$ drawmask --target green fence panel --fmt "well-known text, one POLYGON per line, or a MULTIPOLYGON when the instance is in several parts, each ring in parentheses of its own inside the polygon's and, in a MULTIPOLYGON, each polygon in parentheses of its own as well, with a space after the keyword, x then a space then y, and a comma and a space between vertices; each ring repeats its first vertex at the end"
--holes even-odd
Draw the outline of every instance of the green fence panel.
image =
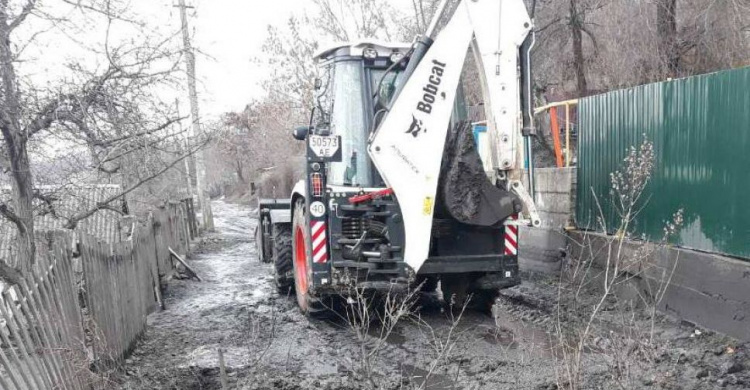
POLYGON ((663 236, 663 228, 674 212, 682 207, 685 217, 683 228, 673 241, 684 247, 750 259, 750 67, 635 87, 582 99, 579 106, 579 149, 576 221, 579 228, 597 230, 597 219, 602 213, 609 230, 619 222, 610 197, 610 173, 623 168, 623 160, 629 147, 640 145, 645 136, 654 143, 655 165, 652 180, 645 191, 642 206, 632 230, 639 236, 652 240, 660 240, 663 236), (601 214, 597 202, 602 206, 601 214))

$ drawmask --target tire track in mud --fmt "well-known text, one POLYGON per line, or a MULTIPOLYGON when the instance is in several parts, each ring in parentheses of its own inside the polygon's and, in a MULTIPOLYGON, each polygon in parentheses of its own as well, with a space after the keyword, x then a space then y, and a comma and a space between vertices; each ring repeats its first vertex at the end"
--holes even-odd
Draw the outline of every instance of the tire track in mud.
POLYGON ((545 296, 537 290, 530 292, 528 287, 523 284, 522 285, 501 291, 493 309, 496 317, 503 315, 509 315, 514 319, 539 328, 540 330, 553 331, 555 320, 555 308, 554 303, 549 300, 540 300, 538 296, 545 296))

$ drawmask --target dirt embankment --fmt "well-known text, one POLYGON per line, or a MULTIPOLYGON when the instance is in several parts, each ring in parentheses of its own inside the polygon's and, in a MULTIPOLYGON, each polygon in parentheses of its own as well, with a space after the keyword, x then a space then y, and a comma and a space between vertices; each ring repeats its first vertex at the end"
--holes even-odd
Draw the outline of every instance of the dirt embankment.
MULTIPOLYGON (((254 222, 248 208, 221 202, 213 202, 217 232, 208 236, 191 262, 205 281, 201 282, 176 280, 171 283, 166 298, 167 310, 150 316, 148 331, 122 369, 112 377, 112 387, 124 389, 220 389, 218 349, 223 349, 231 389, 365 389, 375 387, 387 389, 556 389, 561 361, 556 344, 556 289, 553 284, 543 281, 530 282, 505 292, 497 306, 498 323, 488 314, 467 311, 458 322, 443 310, 434 293, 422 297, 417 315, 401 322, 381 345, 377 326, 373 326, 364 342, 344 320, 310 321, 299 314, 293 298, 277 296, 273 287, 269 266, 257 263, 253 238, 254 222)), ((658 347, 652 355, 622 360, 632 362, 628 388, 711 389, 721 387, 736 389, 750 388, 747 346, 660 316, 653 326, 658 347)), ((614 374, 606 350, 616 348, 602 337, 598 346, 585 352, 584 388, 616 388, 622 377, 614 374)))

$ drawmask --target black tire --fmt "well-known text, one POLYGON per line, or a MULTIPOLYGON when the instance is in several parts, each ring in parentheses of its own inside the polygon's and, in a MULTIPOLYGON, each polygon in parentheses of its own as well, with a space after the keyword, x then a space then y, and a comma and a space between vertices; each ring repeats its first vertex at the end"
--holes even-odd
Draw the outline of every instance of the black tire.
POLYGON ((260 263, 265 263, 269 261, 269 260, 265 255, 263 236, 261 223, 260 220, 255 229, 255 235, 254 233, 255 239, 257 256, 260 263))
POLYGON ((265 233, 267 230, 267 226, 270 222, 267 217, 261 217, 258 224, 256 228, 256 245, 263 249, 258 251, 258 255, 260 263, 271 263, 273 260, 273 246, 272 237, 267 237, 269 236, 265 233))
POLYGON ((470 282, 468 275, 462 274, 456 275, 442 275, 440 284, 444 302, 449 307, 460 310, 468 303, 470 296, 469 288, 470 282))
POLYGON ((276 224, 272 226, 273 246, 274 281, 277 289, 280 294, 285 295, 289 294, 290 290, 294 285, 293 273, 292 234, 291 226, 287 224, 276 224))
POLYGON ((496 300, 499 295, 499 290, 476 289, 471 291, 471 299, 470 306, 475 310, 479 311, 483 313, 492 313, 492 307, 495 303, 496 300))
POLYGON ((433 276, 417 276, 415 282, 414 280, 413 288, 420 287, 420 292, 428 293, 435 292, 437 288, 439 279, 433 276))
POLYGON ((299 308, 306 316, 318 319, 327 318, 330 316, 329 308, 324 304, 320 297, 315 296, 311 291, 310 287, 312 287, 311 272, 307 276, 308 290, 303 292, 299 287, 297 264, 294 257, 297 252, 297 243, 294 236, 299 229, 304 238, 304 247, 306 266, 309 271, 312 266, 312 251, 308 228, 309 224, 305 204, 303 199, 298 199, 295 203, 293 213, 291 232, 292 262, 295 292, 299 308))
POLYGON ((491 308, 499 294, 499 290, 495 289, 482 289, 476 288, 475 282, 481 275, 469 274, 458 274, 460 275, 443 276, 441 279, 441 287, 445 303, 449 307, 455 311, 461 311, 464 307, 486 313, 491 312, 491 308))

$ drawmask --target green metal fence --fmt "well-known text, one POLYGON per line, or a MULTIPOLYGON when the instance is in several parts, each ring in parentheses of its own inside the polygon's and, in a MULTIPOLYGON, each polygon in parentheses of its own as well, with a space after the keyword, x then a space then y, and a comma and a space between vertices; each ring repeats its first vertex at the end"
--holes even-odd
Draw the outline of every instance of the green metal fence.
POLYGON ((637 215, 634 232, 652 240, 662 239, 665 224, 676 210, 683 208, 685 215, 684 228, 673 241, 680 246, 750 259, 750 67, 636 87, 582 99, 579 108, 579 152, 576 221, 580 228, 596 229, 599 200, 608 228, 619 223, 610 197, 610 173, 622 168, 628 147, 640 145, 645 136, 653 143, 656 156, 653 177, 645 192, 642 211, 637 215))

